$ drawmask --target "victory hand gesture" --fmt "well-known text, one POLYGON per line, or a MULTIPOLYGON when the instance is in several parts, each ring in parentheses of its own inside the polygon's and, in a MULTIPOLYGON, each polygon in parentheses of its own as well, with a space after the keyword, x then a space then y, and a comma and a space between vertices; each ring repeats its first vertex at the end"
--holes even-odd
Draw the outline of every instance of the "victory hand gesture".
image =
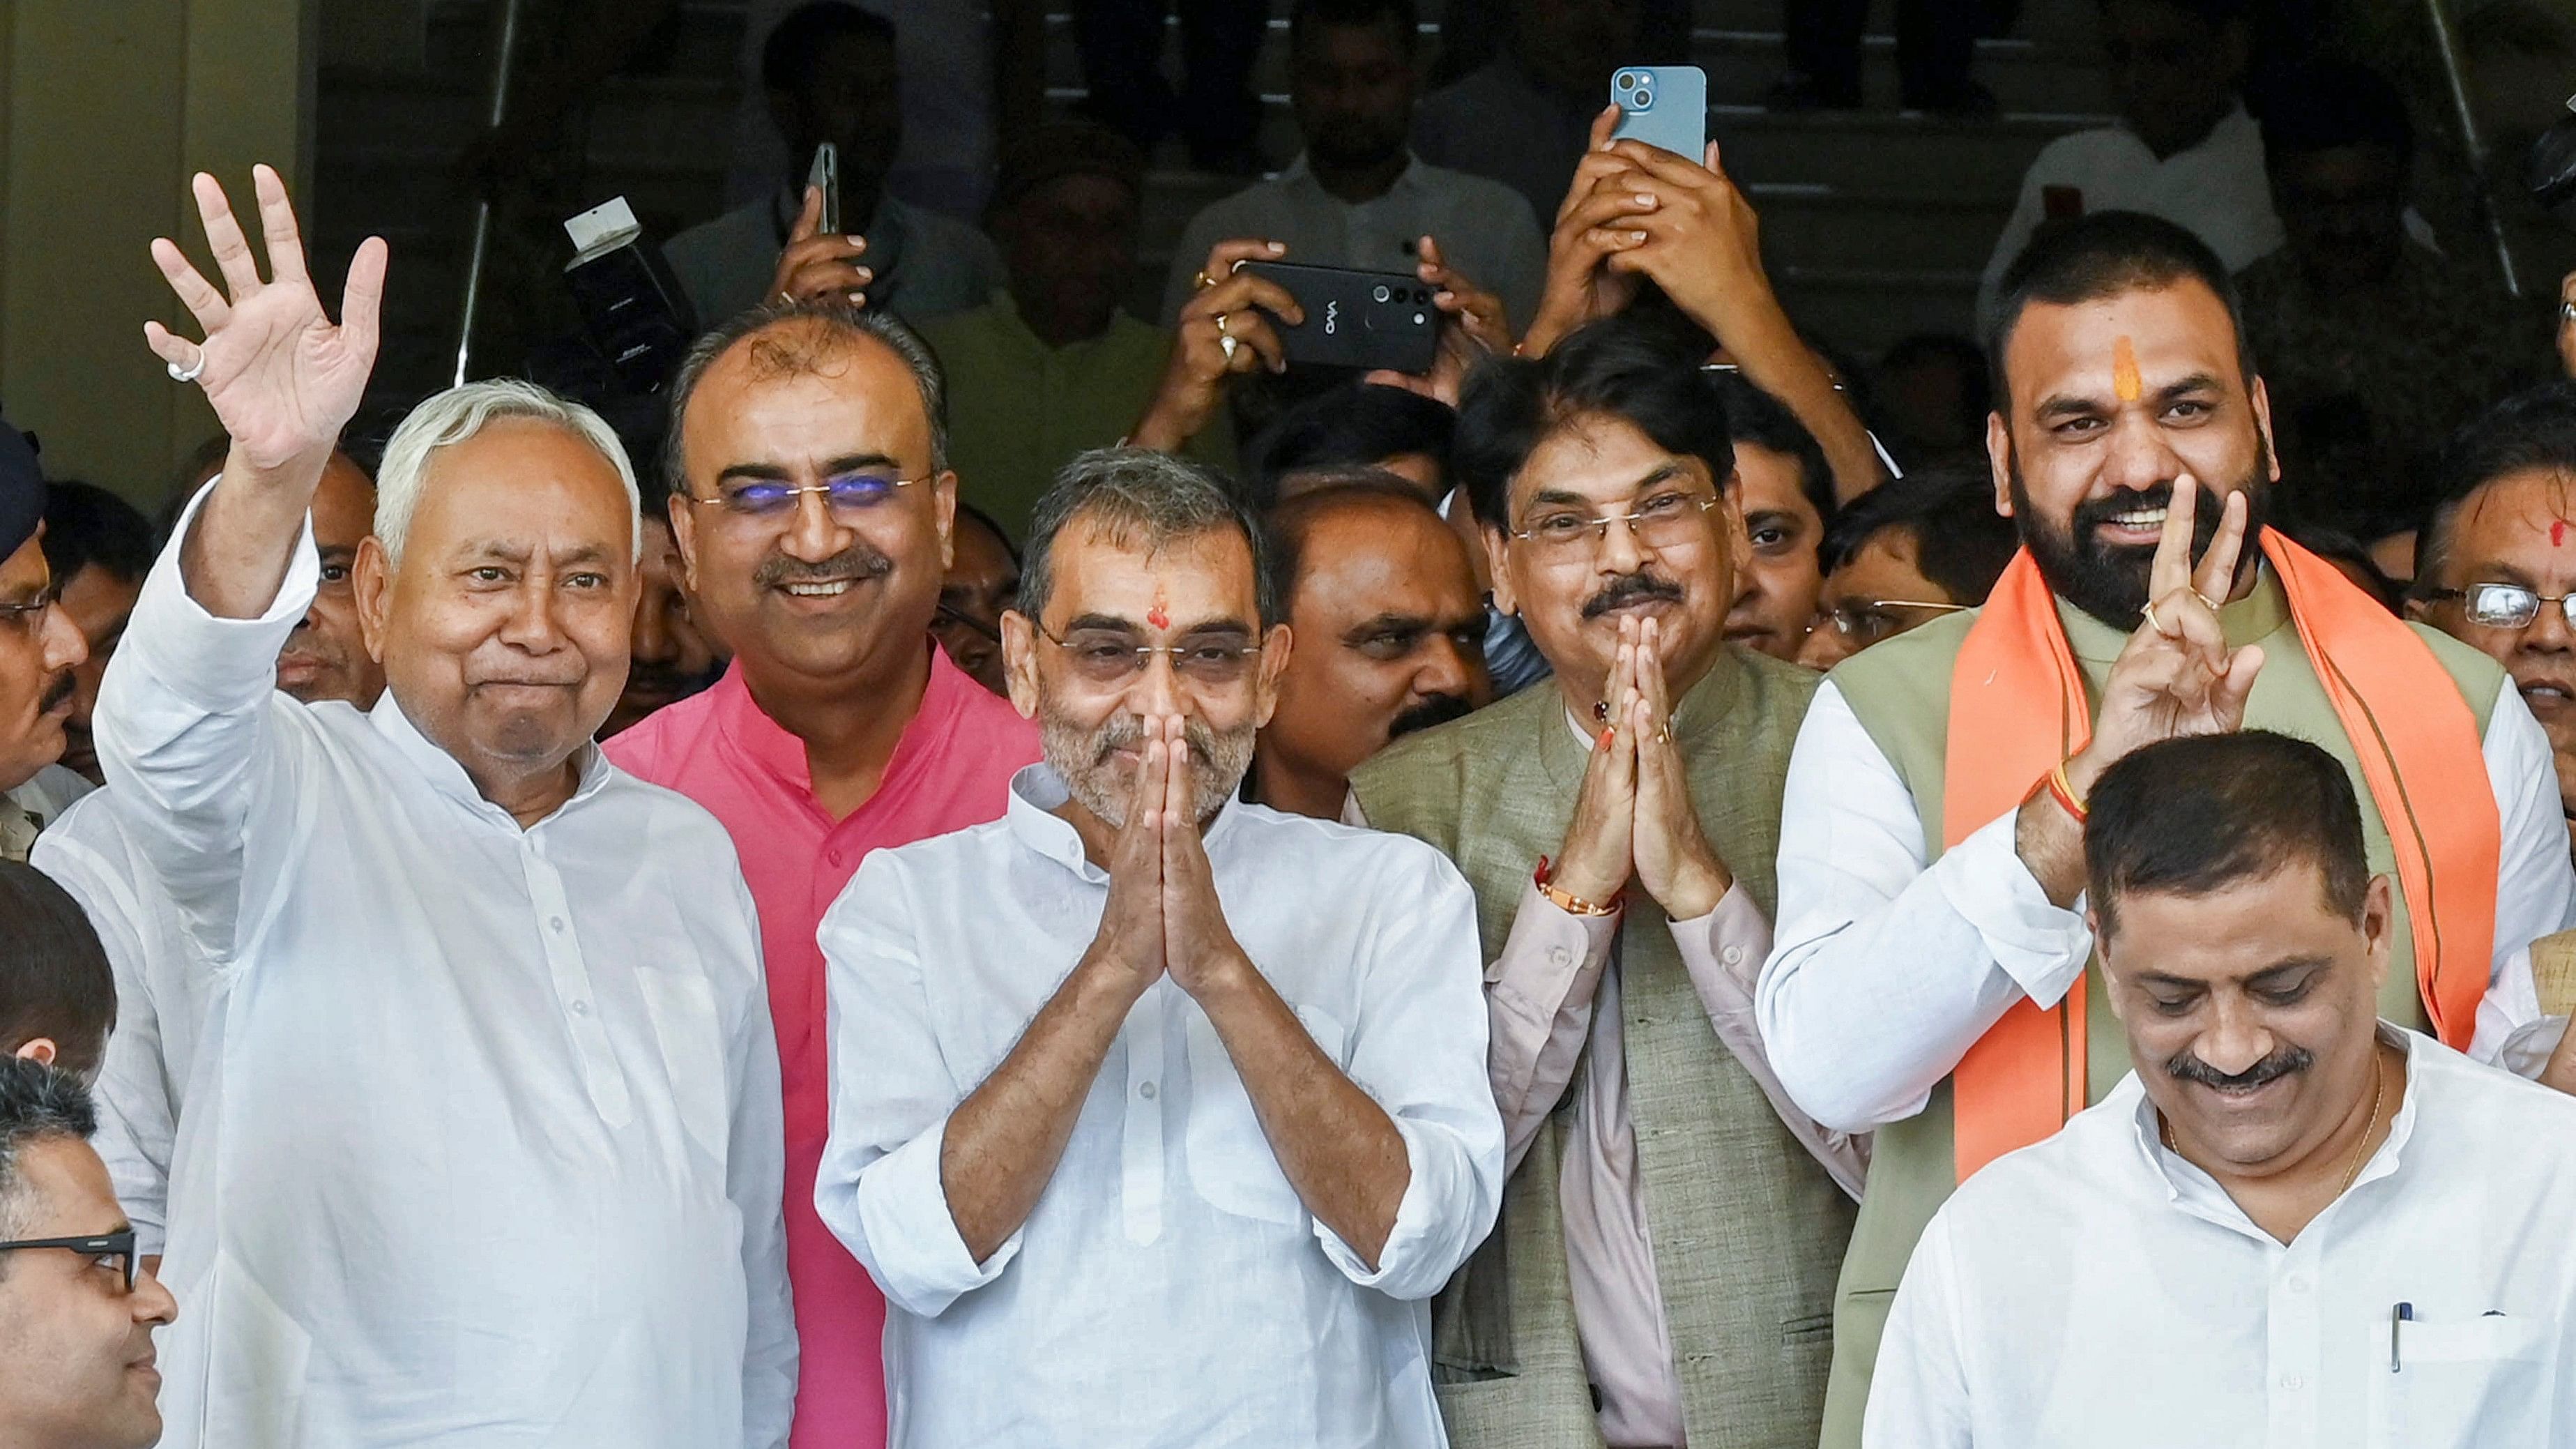
POLYGON ((199 383, 233 443, 235 459, 259 471, 310 470, 309 489, 359 403, 377 351, 379 313, 387 261, 386 243, 371 237, 357 251, 348 272, 340 326, 331 324, 306 273, 304 252, 291 203, 278 173, 262 164, 253 173, 271 273, 265 281, 219 183, 200 172, 191 184, 224 290, 211 286, 170 239, 156 237, 150 248, 154 261, 206 335, 202 345, 179 337, 156 321, 144 324, 147 343, 171 368, 173 377, 199 383))
POLYGON ((2144 619, 2111 669, 2091 742, 2068 766, 2068 779, 2083 793, 2107 766, 2142 745, 2179 736, 2233 732, 2241 727, 2247 700, 2264 657, 2258 645, 2229 650, 2216 608, 2230 596, 2247 531, 2247 499, 2241 494, 2230 495, 2209 550, 2195 568, 2190 558, 2199 485, 2188 473, 2176 477, 2152 568, 2144 619))

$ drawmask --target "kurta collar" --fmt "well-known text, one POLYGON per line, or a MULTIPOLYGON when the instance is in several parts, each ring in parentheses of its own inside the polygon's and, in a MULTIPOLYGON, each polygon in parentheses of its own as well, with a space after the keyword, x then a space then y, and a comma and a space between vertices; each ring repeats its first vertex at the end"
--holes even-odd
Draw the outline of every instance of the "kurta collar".
MULTIPOLYGON (((2134 1070, 2117 1090, 2131 1097, 2131 1142, 2150 1181, 2161 1184, 2168 1200, 2184 1211, 2269 1242, 2276 1242, 2252 1222, 2208 1173, 2162 1146, 2160 1116, 2134 1070)), ((2344 1194, 2325 1210, 2330 1213, 2363 1186, 2398 1172, 2421 1107, 2428 1074, 2418 1070, 2420 1037, 2382 1019, 2377 1026, 2377 1038, 2402 1052, 2405 1090, 2388 1135, 2344 1194)))
MULTIPOLYGON (((466 769, 442 747, 426 738, 400 706, 390 688, 367 714, 372 728, 437 793, 482 816, 508 824, 513 831, 521 830, 515 816, 482 796, 466 769)), ((579 779, 573 795, 537 825, 548 823, 597 794, 614 771, 594 742, 585 741, 573 756, 579 779)))
MULTIPOLYGON (((2276 572, 2266 562, 2259 564, 2255 587, 2245 598, 2228 602, 2218 612, 2229 648, 2233 649, 2265 639, 2292 621, 2288 600, 2276 572)), ((2055 602, 2072 654, 2086 664, 2107 665, 2115 661, 2130 640, 2130 632, 2115 630, 2061 598, 2055 602)))

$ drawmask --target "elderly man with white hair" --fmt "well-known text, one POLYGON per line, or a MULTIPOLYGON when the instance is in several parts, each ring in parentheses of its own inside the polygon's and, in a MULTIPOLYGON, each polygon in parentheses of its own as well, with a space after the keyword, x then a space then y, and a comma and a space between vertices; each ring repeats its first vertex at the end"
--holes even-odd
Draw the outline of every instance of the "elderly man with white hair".
POLYGON ((96 739, 145 858, 212 979, 172 1166, 165 1272, 192 1310, 162 1345, 168 1444, 302 1449, 472 1445, 781 1445, 792 1413, 795 1351, 782 1247, 780 1090, 752 906, 726 833, 695 804, 622 774, 588 743, 622 688, 637 580, 638 508, 631 465, 597 416, 520 383, 479 383, 430 398, 396 430, 383 464, 376 530, 355 561, 355 599, 389 690, 372 711, 275 694, 273 660, 313 596, 319 567, 306 514, 335 437, 355 409, 373 358, 386 249, 371 239, 353 261, 340 327, 314 296, 283 184, 265 167, 255 177, 273 278, 265 283, 218 185, 193 182, 223 290, 162 239, 153 257, 206 334, 201 345, 147 323, 146 339, 179 378, 200 383, 232 440, 223 473, 192 504, 147 583, 98 709, 96 739))

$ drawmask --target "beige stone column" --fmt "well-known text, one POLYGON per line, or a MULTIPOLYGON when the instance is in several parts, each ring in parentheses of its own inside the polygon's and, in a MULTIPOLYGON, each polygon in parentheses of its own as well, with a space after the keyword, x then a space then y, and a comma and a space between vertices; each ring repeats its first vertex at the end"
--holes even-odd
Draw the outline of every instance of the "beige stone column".
POLYGON ((147 256, 152 236, 173 236, 211 272, 186 184, 192 171, 212 171, 246 210, 252 162, 268 161, 297 189, 310 172, 318 0, 0 0, 0 402, 10 423, 38 433, 48 474, 89 478, 145 503, 157 502, 176 461, 217 427, 196 389, 174 385, 142 342, 141 323, 152 316, 183 330, 192 326, 147 256))

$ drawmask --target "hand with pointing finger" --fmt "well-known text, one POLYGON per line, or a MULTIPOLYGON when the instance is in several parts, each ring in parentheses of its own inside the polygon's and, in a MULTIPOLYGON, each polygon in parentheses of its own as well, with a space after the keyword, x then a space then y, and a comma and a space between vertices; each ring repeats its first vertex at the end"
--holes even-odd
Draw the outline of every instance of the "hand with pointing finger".
POLYGON ((2201 487, 2186 473, 2176 478, 2152 566, 2144 619, 2112 667, 2089 744, 2067 766, 2068 779, 2081 796, 2107 766, 2143 745, 2178 736, 2233 732, 2242 727, 2246 703, 2264 658, 2259 645, 2229 649, 2217 610, 2234 591, 2238 561, 2247 542, 2248 501, 2241 493, 2228 496, 2216 535, 2196 567, 2190 556, 2201 487))

